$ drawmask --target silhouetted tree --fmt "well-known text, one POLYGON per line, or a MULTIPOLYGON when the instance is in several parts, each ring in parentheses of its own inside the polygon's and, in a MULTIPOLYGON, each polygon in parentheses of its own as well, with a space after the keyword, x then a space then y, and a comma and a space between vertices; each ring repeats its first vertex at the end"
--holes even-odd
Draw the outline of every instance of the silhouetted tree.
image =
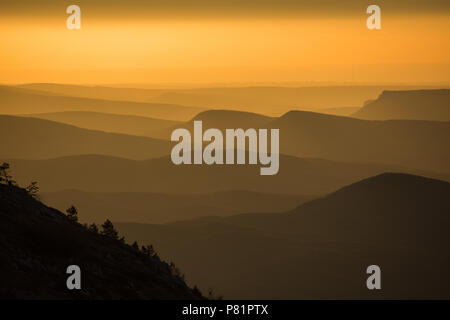
POLYGON ((185 278, 184 274, 182 274, 180 270, 175 264, 176 263, 170 262, 169 267, 172 275, 177 277, 183 280, 185 280, 185 278))
POLYGON ((111 221, 107 219, 102 225, 102 229, 101 234, 114 239, 118 239, 118 233, 115 229, 114 226, 111 221))
POLYGON ((75 206, 71 205, 73 206, 70 207, 66 210, 67 216, 71 221, 76 222, 78 221, 78 212, 75 206))
POLYGON ((155 252, 155 251, 152 245, 148 245, 146 246, 142 246, 142 249, 141 249, 144 254, 150 256, 154 256, 155 252))
POLYGON ((139 246, 137 242, 135 240, 131 246, 132 248, 138 251, 139 251, 139 246))
POLYGON ((219 295, 220 296, 216 296, 212 288, 210 288, 212 287, 208 288, 208 299, 211 300, 222 300, 223 298, 223 297, 219 295))
POLYGON ((9 172, 10 168, 10 167, 9 163, 4 162, 1 166, 0 164, 0 183, 5 184, 11 186, 16 185, 16 181, 13 180, 12 177, 9 172))
POLYGON ((36 181, 32 181, 29 186, 26 187, 26 190, 33 198, 38 199, 38 195, 37 194, 39 191, 39 186, 38 186, 36 181))
POLYGON ((95 233, 98 233, 99 230, 96 224, 94 223, 93 223, 89 226, 89 230, 95 233))
POLYGON ((195 285, 194 286, 192 290, 195 295, 199 297, 202 297, 202 294, 198 287, 195 285))

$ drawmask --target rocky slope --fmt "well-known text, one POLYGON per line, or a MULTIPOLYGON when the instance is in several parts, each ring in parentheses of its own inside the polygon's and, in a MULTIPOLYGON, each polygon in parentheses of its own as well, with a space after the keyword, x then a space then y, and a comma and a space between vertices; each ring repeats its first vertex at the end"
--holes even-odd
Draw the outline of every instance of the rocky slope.
POLYGON ((30 196, 25 190, 0 184, 0 298, 5 299, 196 299, 201 298, 200 292, 189 288, 181 277, 174 275, 167 263, 161 261, 158 257, 145 255, 141 252, 118 240, 91 231, 79 224, 70 220, 62 213, 44 205, 30 196), (81 290, 68 290, 66 286, 68 275, 65 271, 69 265, 78 265, 81 269, 81 290))

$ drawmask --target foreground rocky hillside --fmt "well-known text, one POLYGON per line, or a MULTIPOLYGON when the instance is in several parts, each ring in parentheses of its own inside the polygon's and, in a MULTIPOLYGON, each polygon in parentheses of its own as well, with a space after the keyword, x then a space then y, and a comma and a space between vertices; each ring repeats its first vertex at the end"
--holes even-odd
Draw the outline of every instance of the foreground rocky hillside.
POLYGON ((174 273, 170 266, 159 259, 157 255, 148 255, 118 240, 89 230, 83 226, 70 220, 67 216, 56 210, 46 206, 29 195, 24 189, 0 184, 0 298, 5 299, 197 299, 202 297, 198 291, 189 288, 181 277, 174 273), (78 265, 81 269, 81 290, 69 290, 65 284, 70 274, 66 274, 66 270, 69 265, 78 265))

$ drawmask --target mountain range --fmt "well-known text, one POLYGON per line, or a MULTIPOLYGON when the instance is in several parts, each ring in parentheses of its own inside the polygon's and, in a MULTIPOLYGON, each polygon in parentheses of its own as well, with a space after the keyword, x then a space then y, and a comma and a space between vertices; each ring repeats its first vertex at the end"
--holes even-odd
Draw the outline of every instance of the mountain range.
MULTIPOLYGON (((187 123, 167 128, 168 123, 162 124, 165 128, 153 134, 155 138, 134 136, 83 129, 51 121, 27 117, 0 116, 0 137, 2 145, 0 158, 28 158, 41 159, 83 154, 97 154, 121 157, 132 159, 146 159, 168 155, 174 144, 169 141, 171 131, 176 127, 183 127, 193 130, 192 120, 202 120, 204 128, 280 128, 280 154, 306 158, 321 158, 330 160, 357 163, 374 163, 449 174, 450 151, 445 146, 450 137, 450 122, 403 120, 372 121, 301 111, 291 111, 278 118, 272 118, 261 115, 236 111, 214 110, 200 113, 187 123)), ((130 126, 139 127, 130 123, 130 126)))
POLYGON ((82 221, 99 223, 109 219, 119 222, 165 223, 213 215, 218 216, 227 216, 247 212, 279 212, 291 209, 306 201, 313 199, 315 196, 308 196, 288 194, 263 193, 240 190, 226 191, 195 195, 181 194, 172 194, 137 192, 89 192, 78 190, 64 190, 53 192, 42 192, 38 195, 42 202, 63 212, 73 204, 78 208, 79 218, 82 221))
POLYGON ((143 241, 151 241, 163 256, 176 262, 188 275, 188 280, 199 284, 201 288, 212 287, 227 299, 409 299, 450 298, 450 276, 445 272, 450 266, 450 215, 450 183, 406 174, 386 173, 354 183, 324 197, 313 200, 285 213, 256 213, 225 217, 210 217, 160 225, 118 223, 118 227, 128 238, 143 241), (381 290, 368 290, 366 286, 366 268, 371 265, 378 265, 381 270, 381 290))
POLYGON ((364 119, 377 120, 398 119, 421 120, 450 121, 450 90, 446 89, 438 90, 420 90, 398 91, 383 91, 381 95, 375 100, 369 101, 359 110, 351 115, 355 117, 364 119))
POLYGON ((181 120, 188 120, 204 109, 173 104, 155 103, 148 103, 129 101, 85 98, 76 96, 65 96, 60 94, 9 86, 0 86, 0 95, 1 99, 0 110, 0 114, 23 114, 46 113, 69 111, 90 111, 104 113, 111 113, 133 115, 178 121, 181 120))
POLYGON ((124 157, 134 159, 146 159, 165 155, 169 154, 171 147, 168 141, 161 140, 147 137, 142 137, 84 129, 77 127, 47 120, 25 117, 20 117, 4 115, 0 115, 0 143, 2 147, 0 150, 0 157, 5 157, 29 159, 44 159, 64 156, 84 154, 99 154, 124 157))
MULTIPOLYGON (((435 86, 400 86, 364 85, 348 85, 344 86, 334 85, 323 86, 319 85, 306 85, 301 87, 293 86, 225 86, 190 88, 137 88, 71 85, 44 83, 36 83, 18 86, 17 88, 67 96, 106 100, 122 100, 150 103, 184 105, 199 107, 205 109, 229 109, 260 113, 271 116, 279 116, 291 110, 305 110, 322 112, 318 109, 328 109, 335 114, 342 114, 342 110, 331 111, 330 109, 342 106, 357 108, 362 106, 364 102, 370 99, 376 99, 384 90, 397 91, 424 89, 439 89, 435 86)), ((154 115, 145 115, 154 117, 154 115)))
POLYGON ((132 298, 197 299, 202 297, 198 290, 191 290, 173 268, 154 255, 149 257, 120 240, 107 238, 69 220, 61 212, 73 204, 78 208, 80 221, 101 223, 110 218, 129 243, 153 244, 161 257, 180 266, 192 286, 199 284, 203 292, 212 287, 217 293, 233 299, 369 299, 376 298, 411 299, 450 298, 450 277, 446 272, 450 266, 450 167, 450 152, 446 146, 450 138, 449 89, 409 90, 415 87, 352 86, 346 87, 240 87, 156 89, 121 88, 50 84, 30 84, 18 86, 0 86, 0 163, 8 162, 14 179, 22 186, 37 180, 40 202, 18 187, 0 185, 0 262, 0 297, 69 299, 74 298, 132 298), (275 176, 260 176, 260 165, 174 165, 170 159, 172 131, 177 128, 192 130, 195 120, 202 120, 203 129, 280 129, 280 170, 275 176), (66 263, 80 263, 86 272, 88 286, 78 295, 65 291, 66 263), (367 266, 379 265, 382 273, 382 290, 366 290, 367 266))
POLYGON ((106 113, 79 111, 69 111, 65 112, 44 113, 24 115, 24 116, 54 121, 71 125, 86 129, 140 136, 154 137, 159 132, 171 128, 177 127, 183 123, 182 122, 130 115, 125 115, 106 113))
MULTIPOLYGON (((278 128, 280 132, 280 153, 297 157, 320 158, 331 160, 361 163, 370 163, 387 164, 440 172, 449 173, 450 153, 447 148, 442 147, 450 137, 450 122, 403 120, 371 121, 303 111, 291 111, 278 118, 270 118, 255 114, 224 110, 211 110, 203 112, 196 116, 193 120, 202 120, 203 128, 278 128), (232 125, 236 123, 242 126, 232 125)), ((183 127, 193 130, 192 121, 187 123, 183 127)))
MULTIPOLYGON (((240 190, 267 193, 276 193, 296 195, 320 195, 331 192, 346 185, 365 178, 388 171, 398 170, 398 167, 364 164, 337 162, 318 159, 308 159, 285 156, 280 157, 281 168, 277 175, 269 176, 260 176, 259 171, 259 166, 246 164, 237 166, 217 165, 208 166, 198 165, 174 165, 168 157, 164 157, 147 160, 133 160, 107 156, 91 155, 81 155, 42 160, 3 159, 11 164, 12 174, 21 185, 27 185, 32 181, 38 181, 42 192, 51 192, 69 189, 75 189, 90 192, 137 192, 175 194, 202 194, 214 192, 240 190)), ((449 180, 449 176, 402 168, 402 171, 412 173, 449 180)))

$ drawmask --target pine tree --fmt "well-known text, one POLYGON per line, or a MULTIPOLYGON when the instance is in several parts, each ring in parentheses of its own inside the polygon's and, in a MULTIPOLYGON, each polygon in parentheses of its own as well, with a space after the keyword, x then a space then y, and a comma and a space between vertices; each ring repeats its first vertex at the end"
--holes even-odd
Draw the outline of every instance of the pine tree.
POLYGON ((118 239, 118 233, 115 229, 114 226, 111 221, 107 219, 102 225, 102 229, 101 234, 114 239, 118 239))
POLYGON ((66 210, 67 216, 71 221, 76 222, 78 221, 78 212, 75 206, 71 205, 73 206, 70 207, 66 210))
POLYGON ((38 186, 36 181, 32 181, 29 186, 26 187, 26 190, 32 197, 36 199, 38 198, 37 194, 39 191, 39 186, 38 186))
POLYGON ((2 183, 10 186, 14 186, 16 185, 16 181, 13 180, 12 177, 9 172, 10 168, 10 167, 9 163, 4 162, 1 166, 0 164, 0 183, 2 183))
POLYGON ((98 233, 99 230, 96 224, 94 223, 93 223, 89 226, 89 230, 95 233, 98 233))
POLYGON ((145 255, 149 256, 153 256, 155 253, 155 251, 152 245, 148 245, 146 246, 142 246, 142 251, 145 255))

